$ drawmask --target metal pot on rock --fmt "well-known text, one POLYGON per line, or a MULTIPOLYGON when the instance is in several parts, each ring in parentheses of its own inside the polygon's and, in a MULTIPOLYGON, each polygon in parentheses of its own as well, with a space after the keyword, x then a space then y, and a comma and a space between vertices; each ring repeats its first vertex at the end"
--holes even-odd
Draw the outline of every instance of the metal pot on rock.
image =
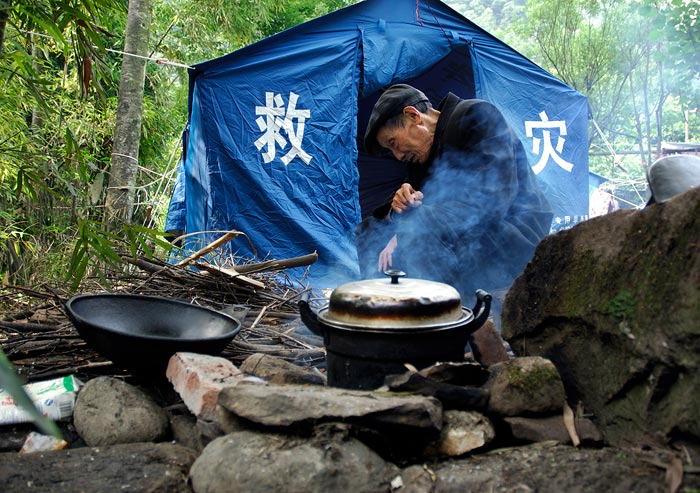
POLYGON ((406 372, 406 362, 420 369, 442 361, 463 361, 465 348, 469 335, 481 327, 489 315, 492 296, 480 289, 476 293, 477 300, 473 310, 463 307, 458 290, 447 284, 419 279, 405 278, 402 271, 386 271, 389 277, 352 282, 340 286, 333 291, 328 304, 315 312, 305 299, 299 302, 301 319, 311 331, 323 337, 326 354, 328 383, 332 386, 354 389, 374 389, 383 385, 385 375, 406 372))

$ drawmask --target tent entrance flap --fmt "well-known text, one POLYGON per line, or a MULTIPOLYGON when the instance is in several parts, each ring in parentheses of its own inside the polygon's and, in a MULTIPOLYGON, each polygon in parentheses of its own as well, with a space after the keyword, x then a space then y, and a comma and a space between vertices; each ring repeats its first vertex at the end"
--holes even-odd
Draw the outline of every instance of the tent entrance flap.
MULTIPOLYGON (((358 167, 360 176, 359 187, 359 199, 363 219, 369 216, 376 207, 384 203, 389 196, 403 183, 405 175, 405 165, 399 162, 390 155, 377 157, 365 153, 363 138, 372 108, 385 88, 382 88, 359 100, 358 105, 357 139, 358 155, 358 167)), ((463 40, 451 40, 452 48, 447 55, 422 73, 405 80, 396 80, 391 83, 407 83, 422 90, 428 97, 435 107, 449 91, 463 98, 475 98, 475 90, 471 60, 468 44, 463 40)))

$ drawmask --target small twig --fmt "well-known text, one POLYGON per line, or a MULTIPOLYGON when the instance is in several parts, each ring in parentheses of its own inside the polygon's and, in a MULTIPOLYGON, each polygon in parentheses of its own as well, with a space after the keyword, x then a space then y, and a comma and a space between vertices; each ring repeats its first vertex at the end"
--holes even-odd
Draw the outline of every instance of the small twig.
POLYGON ((232 239, 236 237, 241 233, 237 231, 229 231, 217 239, 201 249, 176 264, 178 266, 184 266, 189 264, 223 245, 232 239))
POLYGON ((279 337, 287 339, 293 341, 303 347, 307 349, 311 349, 319 347, 317 346, 313 346, 302 341, 292 336, 291 336, 284 332, 277 333, 279 337))
POLYGON ((267 306, 264 306, 260 311, 260 312, 252 324, 251 323, 250 329, 253 329, 259 322, 262 318, 267 308, 267 306))
POLYGON ((24 293, 37 298, 44 299, 55 299, 57 295, 52 289, 51 294, 43 293, 36 290, 25 287, 19 286, 7 286, 8 289, 12 289, 24 292, 24 293))
POLYGON ((289 349, 279 345, 267 347, 267 346, 256 345, 234 340, 231 344, 236 347, 255 354, 256 352, 276 355, 286 359, 294 359, 302 357, 325 357, 325 351, 323 348, 313 349, 289 349))
POLYGON ((75 374, 79 372, 107 367, 112 367, 115 365, 110 361, 106 361, 102 362, 88 362, 90 363, 74 366, 68 366, 61 368, 52 368, 49 370, 41 372, 37 372, 32 375, 32 379, 49 379, 66 375, 75 374))
MULTIPOLYGON (((288 312, 284 311, 280 311, 266 310, 265 313, 267 317, 275 318, 279 318, 293 320, 299 318, 299 313, 290 311, 288 312)), ((246 314, 249 316, 255 316, 259 315, 260 311, 258 310, 251 310, 246 314)))

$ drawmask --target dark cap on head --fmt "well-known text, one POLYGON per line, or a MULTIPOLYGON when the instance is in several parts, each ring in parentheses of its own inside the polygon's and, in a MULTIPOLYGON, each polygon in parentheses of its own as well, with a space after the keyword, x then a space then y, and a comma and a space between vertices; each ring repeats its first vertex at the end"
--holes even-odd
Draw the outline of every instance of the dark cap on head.
POLYGON ((375 155, 381 154, 382 148, 378 143, 376 138, 377 133, 386 122, 391 118, 401 113, 406 106, 414 106, 421 102, 430 102, 423 92, 409 85, 403 84, 397 84, 391 86, 384 91, 375 104, 369 119, 364 139, 365 148, 368 153, 375 155))

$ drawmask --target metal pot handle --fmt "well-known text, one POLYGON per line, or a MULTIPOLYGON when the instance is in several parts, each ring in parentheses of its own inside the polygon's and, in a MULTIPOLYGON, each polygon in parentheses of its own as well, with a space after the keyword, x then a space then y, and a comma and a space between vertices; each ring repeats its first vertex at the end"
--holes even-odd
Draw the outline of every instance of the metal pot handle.
POLYGON ((302 322, 314 333, 317 335, 325 338, 325 332, 322 325, 318 320, 316 313, 311 308, 308 302, 311 294, 311 291, 306 291, 301 295, 298 303, 302 322))
POLYGON ((475 293, 477 298, 477 300, 473 310, 475 317, 467 326, 467 333, 471 334, 480 328, 486 321, 490 313, 492 297, 489 293, 481 289, 477 289, 475 293))

